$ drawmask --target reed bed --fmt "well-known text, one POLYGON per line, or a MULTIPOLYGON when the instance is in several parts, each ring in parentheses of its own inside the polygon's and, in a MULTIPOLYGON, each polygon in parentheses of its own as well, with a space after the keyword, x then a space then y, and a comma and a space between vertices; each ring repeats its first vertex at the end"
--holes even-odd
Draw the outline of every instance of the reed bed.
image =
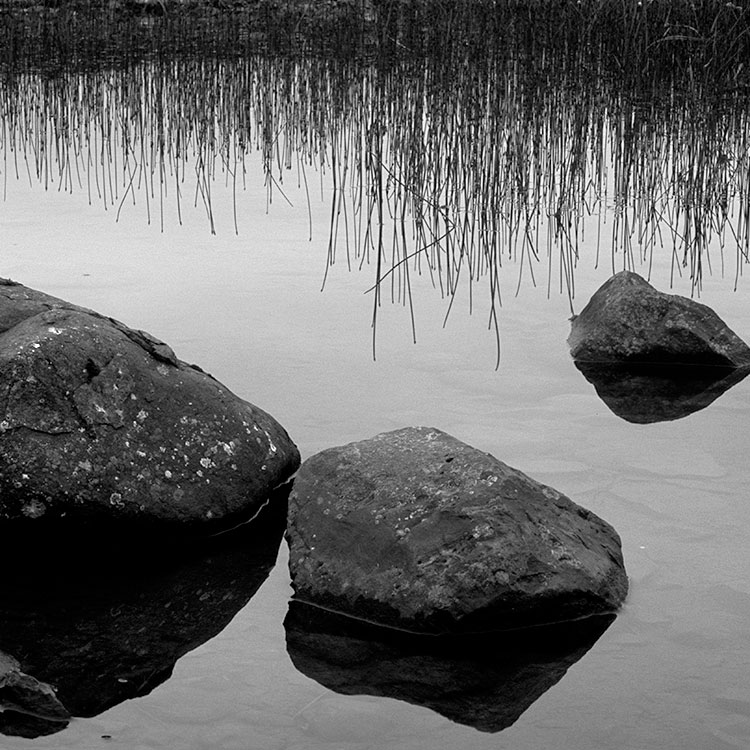
POLYGON ((79 20, 80 12, 57 22, 56 54, 36 58, 29 34, 51 34, 50 18, 3 16, 11 41, 0 64, 1 163, 5 190, 9 178, 37 180, 61 190, 83 190, 110 210, 121 211, 126 202, 145 201, 150 219, 163 224, 166 210, 182 215, 186 170, 194 170, 196 189, 190 200, 204 207, 210 229, 214 230, 212 187, 218 179, 231 183, 237 211, 250 152, 260 151, 269 199, 291 173, 306 186, 310 174, 324 175, 332 184, 328 261, 373 267, 373 328, 384 295, 409 307, 414 276, 425 273, 451 304, 463 284, 472 300, 479 284, 496 334, 503 276, 512 269, 514 285, 545 283, 575 297, 575 271, 586 232, 596 231, 594 262, 648 270, 655 253, 670 253, 674 274, 686 274, 697 294, 705 271, 715 267, 737 282, 750 253, 750 177, 748 149, 748 12, 733 3, 606 2, 358 2, 327 5, 252 3, 205 16, 188 5, 157 20, 141 15, 128 20, 110 9, 79 20), (120 36, 106 36, 107 23, 116 25, 120 36))

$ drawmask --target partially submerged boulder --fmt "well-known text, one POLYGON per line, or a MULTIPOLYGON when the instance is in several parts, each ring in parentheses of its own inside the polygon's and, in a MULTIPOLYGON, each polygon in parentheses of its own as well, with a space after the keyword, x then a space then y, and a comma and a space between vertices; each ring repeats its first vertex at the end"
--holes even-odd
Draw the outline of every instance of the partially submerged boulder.
POLYGON ((710 307, 681 296, 659 292, 638 274, 624 271, 615 275, 602 285, 579 315, 572 320, 571 331, 568 341, 572 357, 579 362, 618 362, 680 365, 684 364, 735 368, 750 366, 750 349, 721 319, 710 307))
POLYGON ((363 441, 325 450, 306 460, 298 472, 290 498, 287 532, 292 583, 296 599, 376 623, 422 633, 446 633, 504 629, 546 623, 615 611, 624 600, 628 587, 618 535, 610 525, 553 489, 540 484, 519 471, 437 429, 404 428, 363 441))
POLYGON ((17 529, 68 531, 97 528, 102 524, 141 531, 169 529, 170 534, 201 535, 217 531, 254 515, 272 491, 297 469, 300 455, 283 427, 267 413, 240 398, 201 369, 178 360, 169 347, 148 334, 81 307, 6 280, 0 283, 0 531, 12 536, 17 529))

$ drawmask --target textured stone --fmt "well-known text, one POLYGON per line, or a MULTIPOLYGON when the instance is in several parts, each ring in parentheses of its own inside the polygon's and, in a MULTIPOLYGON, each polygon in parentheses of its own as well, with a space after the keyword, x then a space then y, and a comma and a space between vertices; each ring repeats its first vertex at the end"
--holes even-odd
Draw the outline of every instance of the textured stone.
POLYGON ((407 428, 321 452, 302 463, 290 496, 287 535, 290 548, 290 570, 296 599, 385 625, 426 633, 498 629, 553 622, 616 610, 626 596, 627 584, 618 534, 608 524, 553 489, 540 484, 488 454, 479 451, 436 429, 407 428))
POLYGON ((573 318, 568 342, 572 357, 578 362, 615 362, 738 367, 750 366, 750 349, 721 319, 710 307, 684 297, 660 292, 635 273, 624 271, 615 275, 602 285, 579 315, 573 318))
POLYGON ((243 400, 199 368, 180 361, 165 343, 99 314, 5 280, 0 286, 0 528, 76 530, 114 521, 122 530, 129 524, 140 530, 167 527, 174 533, 203 534, 217 531, 257 512, 273 488, 286 480, 299 464, 299 453, 284 429, 269 414, 243 400))

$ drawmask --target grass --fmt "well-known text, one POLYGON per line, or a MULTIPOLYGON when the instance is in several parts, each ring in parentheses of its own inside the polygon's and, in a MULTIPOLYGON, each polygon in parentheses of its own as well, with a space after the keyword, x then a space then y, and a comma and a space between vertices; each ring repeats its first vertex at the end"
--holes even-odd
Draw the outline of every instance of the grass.
POLYGON ((407 2, 259 2, 206 4, 163 0, 158 6, 66 3, 50 8, 5 1, 0 16, 9 43, 0 51, 3 179, 25 176, 65 190, 87 189, 90 198, 118 211, 125 201, 146 200, 150 217, 163 223, 165 205, 173 201, 180 213, 186 169, 196 169, 198 189, 192 200, 202 205, 213 230, 212 184, 218 179, 230 180, 236 193, 242 190, 246 154, 260 151, 269 194, 283 192, 284 175, 294 169, 306 186, 308 171, 326 172, 333 182, 328 261, 373 267, 373 329, 385 297, 410 307, 414 277, 426 273, 451 305, 463 284, 472 301, 480 284, 489 303, 489 324, 499 336, 502 279, 512 270, 515 287, 543 282, 573 297, 584 237, 595 228, 597 253, 592 262, 648 270, 656 252, 670 254, 674 274, 687 274, 697 294, 706 270, 730 274, 736 286, 750 252, 748 93, 750 89, 750 10, 730 2, 503 1, 407 2))

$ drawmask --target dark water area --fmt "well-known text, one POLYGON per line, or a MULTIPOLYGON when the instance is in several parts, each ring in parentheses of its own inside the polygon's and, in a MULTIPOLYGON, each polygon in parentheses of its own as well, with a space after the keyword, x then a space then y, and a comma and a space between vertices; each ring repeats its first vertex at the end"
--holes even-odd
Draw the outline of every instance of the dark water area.
POLYGON ((577 368, 567 354, 568 319, 616 269, 637 270, 659 288, 699 297, 749 341, 750 315, 743 276, 749 250, 748 9, 735 3, 494 2, 182 3, 54 3, 5 2, 0 8, 0 173, 0 275, 102 312, 155 335, 282 422, 306 458, 319 450, 408 425, 434 425, 553 486, 613 524, 621 535, 631 591, 618 617, 446 644, 398 638, 291 601, 282 501, 249 525, 206 546, 170 547, 155 561, 141 543, 93 550, 79 540, 3 540, 5 583, 0 607, 0 743, 1 748, 393 748, 745 748, 750 740, 747 622, 750 615, 746 372, 577 368), (52 685, 69 716, 27 701, 52 685), (14 669, 38 682, 7 680, 14 669))

